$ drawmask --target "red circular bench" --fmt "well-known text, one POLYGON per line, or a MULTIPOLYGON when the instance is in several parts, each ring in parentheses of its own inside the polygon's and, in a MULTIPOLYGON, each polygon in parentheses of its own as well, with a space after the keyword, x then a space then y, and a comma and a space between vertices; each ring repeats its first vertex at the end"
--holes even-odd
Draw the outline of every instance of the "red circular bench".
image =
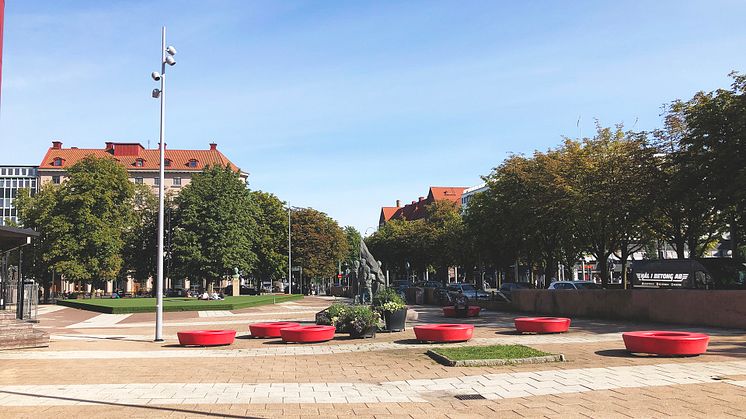
POLYGON ((632 353, 644 353, 662 355, 698 355, 706 352, 709 340, 709 335, 698 333, 667 331, 636 331, 623 333, 623 339, 627 350, 632 353))
POLYGON ((556 333, 567 332, 572 321, 568 318, 548 317, 524 317, 514 319, 514 322, 516 330, 521 333, 556 333))
POLYGON ((311 326, 300 326, 284 328, 280 329, 280 333, 282 340, 286 342, 303 343, 323 342, 333 339, 336 329, 334 326, 315 325, 311 326))
POLYGON ((189 345, 202 346, 230 345, 235 341, 236 330, 193 330, 191 331, 187 331, 177 332, 180 345, 185 346, 189 345))
POLYGON ((299 323, 291 322, 266 322, 264 323, 255 323, 250 325, 249 328, 252 337, 265 338, 272 338, 281 337, 280 329, 290 327, 297 327, 301 325, 299 323))
POLYGON ((462 342, 470 340, 473 335, 474 326, 470 324, 432 324, 430 325, 425 325, 415 326, 414 329, 416 339, 423 342, 462 342))
POLYGON ((454 306, 444 306, 443 309, 443 315, 446 317, 475 317, 479 315, 481 310, 481 306, 469 306, 464 309, 458 309, 454 306))

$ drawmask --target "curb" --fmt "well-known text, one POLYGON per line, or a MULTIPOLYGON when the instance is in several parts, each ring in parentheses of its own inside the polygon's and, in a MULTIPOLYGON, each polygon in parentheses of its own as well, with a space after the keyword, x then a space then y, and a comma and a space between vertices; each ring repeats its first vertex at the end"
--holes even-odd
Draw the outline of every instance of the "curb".
POLYGON ((566 357, 562 354, 535 357, 508 359, 492 359, 470 360, 461 360, 455 361, 432 350, 428 350, 426 354, 443 365, 461 367, 484 366, 496 366, 522 364, 535 364, 553 362, 562 362, 566 361, 566 357))

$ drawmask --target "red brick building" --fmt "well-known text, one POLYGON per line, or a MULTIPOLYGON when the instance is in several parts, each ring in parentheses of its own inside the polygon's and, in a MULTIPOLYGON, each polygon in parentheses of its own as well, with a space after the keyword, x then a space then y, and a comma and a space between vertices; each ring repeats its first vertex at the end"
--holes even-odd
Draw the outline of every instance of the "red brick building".
POLYGON ((395 207, 382 207, 379 219, 379 226, 383 225, 390 220, 394 219, 409 220, 415 220, 424 218, 426 214, 426 207, 431 203, 445 200, 453 202, 460 208, 461 202, 461 196, 466 187, 430 187, 427 197, 419 197, 417 201, 413 201, 409 204, 402 206, 397 199, 395 207))

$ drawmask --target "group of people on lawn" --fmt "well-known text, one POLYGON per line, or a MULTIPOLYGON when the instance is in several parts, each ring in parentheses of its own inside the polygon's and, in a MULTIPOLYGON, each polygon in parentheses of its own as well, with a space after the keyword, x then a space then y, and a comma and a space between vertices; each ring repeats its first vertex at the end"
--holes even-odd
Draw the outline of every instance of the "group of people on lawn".
POLYGON ((224 299, 222 295, 217 293, 218 292, 214 292, 211 294, 206 291, 204 293, 198 296, 199 301, 200 300, 222 300, 224 299))

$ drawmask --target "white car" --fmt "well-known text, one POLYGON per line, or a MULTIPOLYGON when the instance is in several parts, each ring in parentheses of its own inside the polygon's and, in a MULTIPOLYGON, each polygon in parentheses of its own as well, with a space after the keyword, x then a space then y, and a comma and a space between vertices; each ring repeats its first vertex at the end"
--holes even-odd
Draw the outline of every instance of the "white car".
POLYGON ((603 289, 602 286, 591 281, 557 281, 551 283, 548 288, 550 290, 564 290, 587 289, 603 289))

